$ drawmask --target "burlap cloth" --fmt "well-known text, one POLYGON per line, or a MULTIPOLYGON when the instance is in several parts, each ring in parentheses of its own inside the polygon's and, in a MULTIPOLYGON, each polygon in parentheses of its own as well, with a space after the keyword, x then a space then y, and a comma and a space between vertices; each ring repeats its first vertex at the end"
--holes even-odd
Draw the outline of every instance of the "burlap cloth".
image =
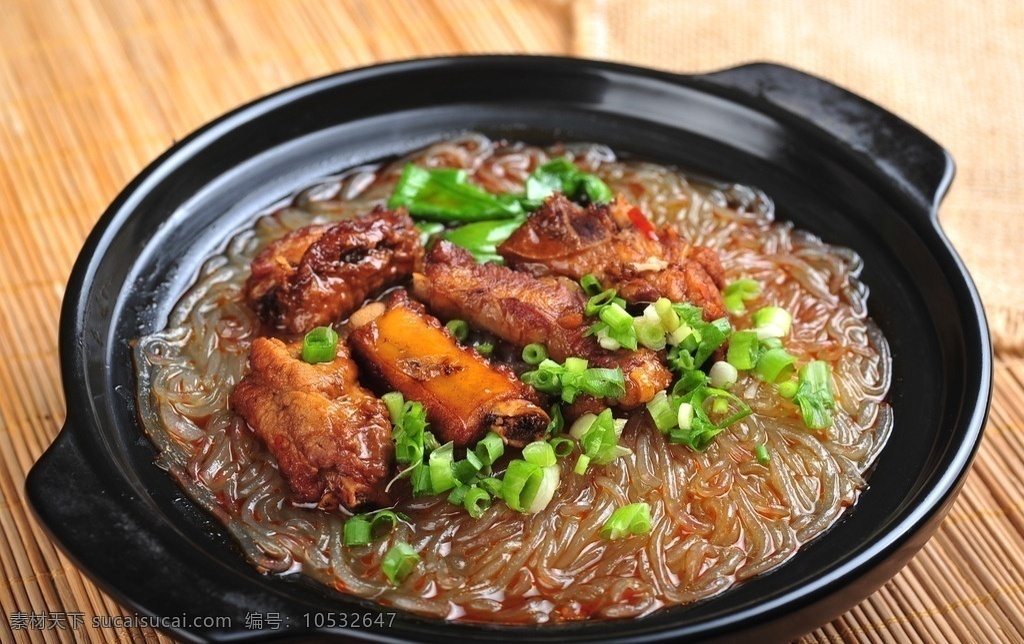
POLYGON ((958 173, 940 212, 940 222, 970 270, 980 290, 999 352, 1024 352, 1024 299, 1020 297, 1024 246, 1024 87, 1024 4, 1018 0, 971 2, 915 0, 836 2, 745 0, 687 1, 627 0, 577 0, 574 4, 574 52, 582 56, 628 62, 684 73, 710 71, 750 61, 778 62, 818 75, 876 102, 918 127, 953 153, 958 173))

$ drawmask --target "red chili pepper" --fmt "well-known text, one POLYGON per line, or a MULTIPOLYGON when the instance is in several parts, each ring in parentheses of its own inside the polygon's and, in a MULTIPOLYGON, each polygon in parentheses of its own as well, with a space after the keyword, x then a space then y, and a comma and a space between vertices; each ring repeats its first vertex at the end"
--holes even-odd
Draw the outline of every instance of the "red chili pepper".
POLYGON ((659 241, 659 237, 654 226, 646 217, 638 207, 633 207, 627 213, 632 224, 654 241, 659 241))

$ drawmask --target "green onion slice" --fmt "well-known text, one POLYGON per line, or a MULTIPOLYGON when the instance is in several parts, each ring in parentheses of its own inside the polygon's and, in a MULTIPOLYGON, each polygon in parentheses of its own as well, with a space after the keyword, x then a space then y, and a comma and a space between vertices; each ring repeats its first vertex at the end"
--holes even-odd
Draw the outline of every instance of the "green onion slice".
POLYGON ((408 543, 398 542, 387 551, 381 562, 381 569, 391 584, 397 586, 409 576, 415 569, 420 560, 420 556, 416 552, 408 543))
POLYGON ((349 547, 366 545, 371 542, 372 526, 371 522, 363 515, 354 515, 345 521, 343 528, 343 541, 345 546, 349 547))
POLYGON ((677 425, 676 418, 676 413, 673 408, 665 391, 660 391, 645 405, 650 414, 655 425, 660 431, 665 432, 677 425))
POLYGON ((478 481, 477 485, 488 493, 493 497, 502 498, 503 481, 495 477, 487 477, 478 481))
POLYGON ((655 351, 665 348, 667 341, 667 334, 660 320, 653 322, 645 317, 640 318, 636 318, 634 322, 634 329, 638 344, 655 351))
POLYGON ((575 450, 575 444, 571 439, 561 436, 550 439, 548 442, 551 446, 557 458, 565 458, 575 450))
POLYGON ((614 289, 608 289, 591 296, 584 308, 585 315, 590 316, 598 315, 603 308, 617 302, 617 291, 614 289))
POLYGON ((737 368, 726 361, 717 361, 712 366, 708 373, 711 386, 720 389, 730 389, 735 385, 738 379, 738 373, 737 368))
POLYGON ((638 502, 616 509, 600 530, 600 535, 604 538, 615 540, 631 535, 637 535, 649 533, 652 526, 650 514, 650 506, 645 502, 638 502))
POLYGON ((530 443, 523 447, 522 454, 524 460, 542 467, 550 466, 556 464, 556 456, 553 448, 547 441, 539 440, 530 443))
POLYGON ((463 504, 469 515, 473 518, 478 518, 490 507, 492 500, 491 495, 485 490, 474 485, 469 488, 464 497, 463 504))
POLYGON ((750 330, 736 331, 732 336, 727 353, 727 361, 739 370, 749 370, 754 368, 757 363, 760 351, 760 347, 758 341, 757 332, 750 330))
POLYGON ((578 419, 570 430, 570 434, 579 440, 581 451, 595 464, 601 465, 609 463, 619 456, 631 453, 629 449, 618 445, 618 439, 625 424, 625 419, 614 419, 611 408, 606 408, 599 415, 585 414, 578 419))
POLYGON ((777 306, 768 306, 760 309, 754 313, 752 320, 759 338, 760 339, 771 337, 784 337, 789 334, 792 324, 792 315, 786 310, 777 306))
POLYGON ((565 423, 560 404, 555 402, 550 409, 550 416, 551 420, 547 428, 547 433, 550 435, 555 435, 560 433, 563 431, 565 423))
POLYGON ((783 398, 788 399, 792 399, 798 390, 798 383, 792 380, 788 380, 778 384, 778 394, 783 398))
POLYGON ((524 347, 522 353, 522 357, 525 362, 530 365, 538 365, 548 358, 548 353, 546 349, 543 345, 536 343, 532 343, 524 347))
POLYGON ((757 444, 755 447, 754 452, 757 462, 763 465, 767 465, 771 462, 771 457, 766 445, 762 444, 757 444))
POLYGON ((482 466, 487 466, 491 465, 501 457, 504 451, 504 444, 500 436, 493 432, 489 432, 485 437, 478 442, 474 449, 475 456, 478 458, 482 466))
POLYGON ((722 293, 726 310, 733 314, 740 315, 746 312, 745 301, 754 299, 761 294, 762 288, 759 283, 751 279, 741 279, 727 284, 722 293))
POLYGON ((525 460, 515 459, 510 462, 503 479, 501 493, 503 498, 508 506, 520 512, 529 513, 537 513, 544 509, 550 501, 559 482, 559 469, 557 465, 543 467, 525 460))
POLYGON ((345 546, 356 546, 367 545, 372 541, 381 539, 392 533, 399 522, 403 520, 408 520, 408 516, 385 509, 369 514, 357 514, 348 519, 343 526, 343 538, 345 546))
POLYGON ((574 471, 576 474, 583 475, 587 470, 589 466, 590 461, 590 457, 585 454, 581 454, 577 460, 577 462, 574 467, 574 471))
POLYGON ((453 319, 446 323, 445 327, 458 342, 464 342, 468 336, 469 330, 468 323, 459 319, 453 319))
POLYGON ((431 452, 428 460, 430 483, 435 495, 453 488, 458 482, 455 476, 454 469, 453 443, 449 442, 431 452))
POLYGON ((763 352, 757 361, 755 369, 756 373, 767 382, 774 383, 790 378, 795 371, 794 365, 796 358, 781 347, 769 349, 763 352))
POLYGON ((625 380, 621 369, 587 368, 587 361, 579 358, 569 357, 562 366, 550 359, 543 360, 535 370, 523 373, 519 378, 525 383, 544 393, 560 395, 563 401, 571 404, 580 393, 586 393, 601 398, 619 399, 625 395, 625 380))
POLYGON ((831 373, 828 363, 821 361, 812 361, 800 369, 797 388, 793 400, 800 408, 804 423, 808 428, 820 430, 830 427, 833 421, 831 410, 836 406, 831 384, 831 373))
POLYGON ((586 294, 591 297, 599 294, 603 291, 601 285, 597 277, 593 274, 585 274, 580 280, 580 284, 586 294))
POLYGON ((315 328, 306 334, 303 340, 301 355, 302 361, 312 364, 333 361, 336 357, 339 338, 338 334, 333 328, 326 326, 321 326, 315 328))

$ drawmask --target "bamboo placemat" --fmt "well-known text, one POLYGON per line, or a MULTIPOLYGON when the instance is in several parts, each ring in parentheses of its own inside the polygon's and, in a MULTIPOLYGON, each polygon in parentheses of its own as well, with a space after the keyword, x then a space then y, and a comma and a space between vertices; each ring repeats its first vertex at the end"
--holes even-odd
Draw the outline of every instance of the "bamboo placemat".
MULTIPOLYGON (((0 641, 94 642, 169 641, 148 628, 89 628, 92 617, 132 616, 82 576, 41 532, 24 500, 24 475, 57 434, 65 417, 56 343, 58 313, 67 276, 88 231, 113 197, 145 164, 190 131, 227 110, 263 94, 312 77, 373 62, 435 54, 483 52, 580 53, 598 27, 606 44, 617 42, 604 2, 527 0, 405 0, 396 2, 311 0, 291 3, 232 1, 5 0, 0 21, 0 271, 0 603, 0 641)), ((1024 479, 1024 360, 1005 356, 997 362, 995 400, 985 441, 962 495, 938 533, 904 571, 849 613, 805 637, 803 641, 1021 641, 1024 636, 1024 479)), ((729 65, 751 59, 738 53, 729 65)))

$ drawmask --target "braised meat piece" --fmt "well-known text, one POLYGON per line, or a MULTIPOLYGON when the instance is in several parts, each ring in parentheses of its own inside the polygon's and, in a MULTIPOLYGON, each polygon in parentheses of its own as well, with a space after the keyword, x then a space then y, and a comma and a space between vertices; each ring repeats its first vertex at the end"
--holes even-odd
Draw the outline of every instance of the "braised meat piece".
POLYGON ((332 225, 314 225, 294 231, 272 243, 253 260, 251 275, 246 284, 247 302, 263 321, 278 331, 294 334, 307 332, 313 328, 342 320, 360 306, 365 299, 410 277, 423 256, 420 233, 404 210, 390 211, 377 207, 372 213, 332 225))
POLYGON ((474 350, 459 345, 437 319, 425 313, 422 304, 410 301, 404 289, 390 295, 386 311, 374 320, 353 330, 347 339, 365 374, 379 383, 384 390, 397 390, 407 398, 423 404, 433 432, 443 444, 452 440, 457 447, 473 444, 492 431, 502 436, 507 444, 521 447, 545 434, 550 418, 536 403, 536 395, 532 388, 524 384, 508 369, 493 367, 474 350))
POLYGON ((567 279, 555 277, 540 278, 493 264, 477 264, 466 250, 441 240, 427 254, 423 274, 414 277, 414 293, 436 313, 444 317, 465 319, 472 324, 520 347, 533 343, 543 344, 553 359, 560 361, 573 356, 587 359, 592 367, 623 368, 627 395, 614 404, 627 409, 642 405, 670 384, 671 374, 654 352, 643 348, 637 351, 609 351, 601 348, 594 337, 584 335, 591 323, 584 314, 585 296, 578 285, 567 279))
POLYGON ((579 279, 592 272, 603 285, 618 289, 619 295, 630 303, 649 302, 664 297, 677 302, 689 302, 701 307, 708 321, 726 315, 720 290, 724 285, 724 272, 717 255, 711 248, 691 246, 681 239, 677 231, 668 225, 657 230, 639 210, 620 197, 610 205, 592 204, 585 209, 557 194, 548 199, 523 225, 498 247, 498 252, 510 267, 537 275, 559 275, 579 279))
POLYGON ((314 504, 323 509, 334 509, 340 504, 351 510, 368 503, 385 503, 383 488, 389 476, 394 450, 388 413, 383 403, 358 384, 356 367, 343 343, 339 343, 336 359, 330 362, 309 364, 301 360, 301 342, 286 344, 275 338, 256 338, 249 359, 249 371, 236 386, 230 397, 230 406, 243 418, 276 458, 281 472, 291 488, 293 501, 314 504))

